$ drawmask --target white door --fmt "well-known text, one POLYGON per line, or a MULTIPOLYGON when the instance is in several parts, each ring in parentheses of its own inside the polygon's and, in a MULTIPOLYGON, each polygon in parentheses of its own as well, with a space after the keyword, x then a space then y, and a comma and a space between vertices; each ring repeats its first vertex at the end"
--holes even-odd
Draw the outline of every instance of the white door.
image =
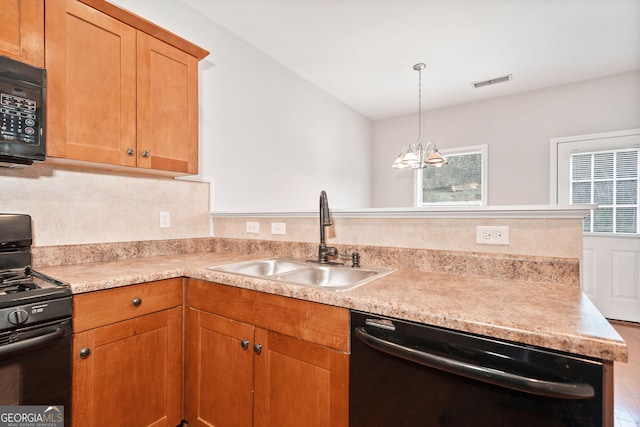
POLYGON ((640 129, 634 130, 552 139, 552 161, 555 156, 556 182, 556 202, 560 204, 574 204, 595 203, 599 205, 584 221, 583 255, 581 287, 606 318, 640 322, 640 229, 639 214, 640 188, 638 176, 640 169, 640 129))

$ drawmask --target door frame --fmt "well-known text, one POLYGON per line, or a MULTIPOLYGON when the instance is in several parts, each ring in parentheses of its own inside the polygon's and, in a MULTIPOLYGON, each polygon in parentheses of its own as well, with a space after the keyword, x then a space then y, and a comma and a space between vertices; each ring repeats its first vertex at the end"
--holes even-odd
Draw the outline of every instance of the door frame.
MULTIPOLYGON (((639 254, 637 244, 639 234, 630 235, 609 233, 583 233, 583 253, 580 263, 580 286, 583 291, 607 318, 617 319, 637 322, 640 318, 636 315, 637 299, 630 301, 625 301, 618 292, 625 292, 625 285, 631 285, 634 293, 638 288, 638 272, 640 268, 639 254), (630 275, 622 275, 626 277, 636 277, 630 283, 613 278, 619 268, 636 271, 630 275)), ((559 204, 559 197, 564 196, 564 192, 558 189, 558 184, 566 178, 571 178, 560 173, 561 168, 558 162, 561 154, 566 156, 566 151, 560 150, 561 144, 584 142, 584 149, 589 150, 591 141, 640 136, 640 128, 626 130, 574 136, 551 139, 550 156, 550 204, 559 204)), ((563 197, 562 204, 569 204, 568 200, 563 197)), ((637 148, 640 144, 634 141, 632 145, 637 148)), ((594 203, 592 209, 597 208, 594 203)))

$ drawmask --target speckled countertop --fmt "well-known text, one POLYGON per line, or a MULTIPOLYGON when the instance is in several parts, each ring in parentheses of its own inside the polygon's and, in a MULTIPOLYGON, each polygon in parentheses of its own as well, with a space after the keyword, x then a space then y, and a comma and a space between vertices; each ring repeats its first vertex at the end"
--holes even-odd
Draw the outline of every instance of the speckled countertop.
POLYGON ((113 261, 37 268, 41 272, 70 283, 74 294, 151 281, 184 276, 275 294, 405 319, 438 326, 614 361, 628 361, 627 347, 623 340, 583 293, 576 287, 440 273, 428 273, 411 270, 400 270, 347 292, 319 289, 213 271, 206 268, 261 257, 224 253, 190 253, 113 261))

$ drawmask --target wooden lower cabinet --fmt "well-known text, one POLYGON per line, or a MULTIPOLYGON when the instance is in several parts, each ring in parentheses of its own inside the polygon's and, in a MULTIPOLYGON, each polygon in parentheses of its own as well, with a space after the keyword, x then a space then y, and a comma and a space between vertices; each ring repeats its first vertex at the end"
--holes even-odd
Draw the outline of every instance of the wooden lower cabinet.
POLYGON ((348 311, 344 309, 189 279, 187 289, 185 364, 185 418, 191 426, 237 427, 244 426, 321 426, 332 427, 348 425, 348 311))
POLYGON ((171 279, 74 296, 74 314, 72 404, 72 423, 73 427, 130 426, 178 426, 181 420, 182 392, 181 380, 182 366, 182 279, 171 279))
POLYGON ((251 426, 253 418, 252 408, 253 396, 252 386, 253 382, 253 351, 250 347, 249 339, 253 342, 254 326, 196 310, 188 309, 186 322, 187 334, 185 366, 185 417, 191 426, 251 426), (246 342, 246 350, 242 346, 242 341, 246 342))
POLYGON ((262 347, 262 353, 255 357, 254 376, 254 426, 348 426, 348 355, 319 345, 261 329, 256 329, 255 341, 262 347))

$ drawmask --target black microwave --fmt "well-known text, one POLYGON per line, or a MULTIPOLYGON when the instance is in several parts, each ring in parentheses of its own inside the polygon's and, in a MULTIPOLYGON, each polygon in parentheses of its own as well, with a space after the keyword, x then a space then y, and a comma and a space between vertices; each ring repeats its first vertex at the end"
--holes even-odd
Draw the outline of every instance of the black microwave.
POLYGON ((30 165, 37 161, 45 161, 46 153, 46 118, 45 114, 46 94, 46 70, 23 63, 0 55, 0 166, 11 167, 30 165))

